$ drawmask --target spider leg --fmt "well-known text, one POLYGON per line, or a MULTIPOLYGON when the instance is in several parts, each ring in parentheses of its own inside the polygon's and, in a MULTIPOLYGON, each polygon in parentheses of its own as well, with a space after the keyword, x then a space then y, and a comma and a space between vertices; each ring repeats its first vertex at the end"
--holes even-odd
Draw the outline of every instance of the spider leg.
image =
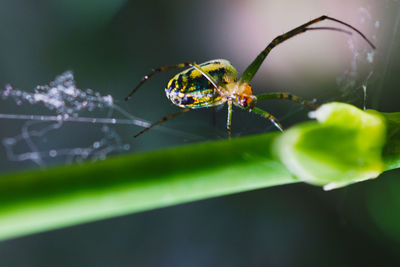
POLYGON ((186 63, 181 63, 174 65, 165 66, 154 69, 149 73, 142 78, 142 79, 137 85, 131 92, 126 98, 125 96, 125 101, 127 101, 141 86, 155 74, 161 72, 172 69, 177 68, 182 68, 186 67, 191 66, 196 63, 192 62, 184 62, 186 63))
POLYGON ((274 125, 277 128, 281 131, 283 131, 283 127, 275 117, 269 113, 268 112, 256 107, 251 108, 253 109, 249 109, 247 110, 255 113, 271 121, 274 125))
MULTIPOLYGON (((272 49, 279 44, 299 34, 306 32, 306 31, 319 29, 320 30, 333 30, 338 31, 337 28, 333 29, 331 27, 309 28, 309 26, 322 21, 326 20, 330 20, 336 22, 345 26, 351 29, 356 32, 374 49, 376 48, 369 39, 362 33, 357 29, 349 24, 334 18, 323 15, 304 24, 273 39, 268 45, 245 70, 239 82, 245 83, 249 83, 252 79, 267 56, 272 49)), ((347 33, 343 30, 339 30, 339 31, 347 33)))
POLYGON ((344 30, 340 28, 332 27, 308 27, 307 26, 306 31, 313 30, 328 30, 340 32, 350 35, 352 35, 352 32, 344 30))
POLYGON ((186 112, 192 109, 188 108, 184 108, 186 109, 181 109, 180 111, 170 114, 162 118, 148 127, 145 128, 134 136, 135 138, 139 136, 145 132, 149 130, 155 126, 160 124, 178 115, 186 112))
POLYGON ((232 100, 229 100, 228 103, 228 107, 227 122, 226 127, 228 135, 229 140, 231 137, 231 127, 232 111, 232 100))
POLYGON ((309 101, 297 96, 287 93, 282 93, 278 92, 276 93, 271 93, 256 95, 257 101, 261 100, 276 99, 285 99, 299 103, 310 107, 314 109, 318 108, 320 106, 311 101, 309 101))

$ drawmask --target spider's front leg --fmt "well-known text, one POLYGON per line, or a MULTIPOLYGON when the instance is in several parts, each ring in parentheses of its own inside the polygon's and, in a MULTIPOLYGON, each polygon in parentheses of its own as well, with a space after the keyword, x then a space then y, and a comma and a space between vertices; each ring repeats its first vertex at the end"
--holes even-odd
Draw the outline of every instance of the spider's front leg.
POLYGON ((246 69, 240 79, 240 83, 241 82, 249 83, 253 78, 271 50, 278 45, 292 38, 297 35, 304 33, 311 30, 327 30, 336 31, 348 34, 352 34, 349 31, 343 30, 339 28, 331 27, 309 27, 317 23, 325 20, 329 20, 347 27, 357 33, 370 45, 373 50, 375 47, 371 41, 360 31, 358 29, 347 23, 329 16, 323 15, 293 29, 283 34, 278 36, 271 41, 267 46, 255 59, 246 69))

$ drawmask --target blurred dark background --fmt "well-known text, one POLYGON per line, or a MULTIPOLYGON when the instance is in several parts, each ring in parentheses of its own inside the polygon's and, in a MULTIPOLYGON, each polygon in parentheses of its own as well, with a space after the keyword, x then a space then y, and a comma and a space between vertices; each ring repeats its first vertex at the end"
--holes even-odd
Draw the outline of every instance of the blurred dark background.
MULTIPOLYGON (((367 89, 366 107, 388 112, 398 111, 400 58, 400 5, 398 1, 319 1, 315 0, 289 1, 228 0, 214 1, 182 1, 73 0, 39 1, 0 1, 0 89, 7 84, 31 92, 36 85, 46 84, 65 71, 73 70, 78 88, 91 88, 105 95, 112 94, 115 104, 143 120, 154 121, 178 109, 165 98, 164 87, 174 71, 157 75, 150 81, 126 104, 123 99, 133 87, 151 68, 194 60, 198 62, 219 58, 230 59, 240 74, 272 38, 323 14, 349 22, 367 35, 378 46, 374 54, 361 38, 333 32, 311 32, 292 39, 274 49, 252 82, 255 93, 279 91, 286 91, 321 103, 334 100, 346 101, 363 108, 364 102, 363 84, 367 89)), ((221 197, 107 220, 0 242, 0 266, 369 266, 394 266, 400 263, 400 171, 390 171, 376 179, 329 192, 306 184, 295 184, 221 197)), ((226 107, 214 111, 210 109, 192 111, 165 123, 167 130, 155 129, 135 140, 131 136, 141 129, 137 126, 115 125, 114 129, 123 141, 131 146, 127 153, 156 149, 200 141, 226 138, 225 127, 226 107)), ((48 150, 57 147, 77 147, 89 144, 98 138, 100 128, 86 124, 65 124, 58 132, 47 134, 39 149, 48 150)), ((296 104, 282 101, 272 101, 260 105, 278 117, 285 127, 307 119, 307 109, 296 104)), ((235 137, 275 130, 270 124, 251 114, 235 110, 233 117, 233 133, 235 137)), ((0 152, 0 167, 3 173, 24 169, 41 167, 31 161, 11 161, 2 145, 0 152)), ((44 110, 38 105, 16 105, 13 101, 3 100, 0 113, 25 114, 40 114, 44 110)), ((20 134, 25 121, 0 120, 0 140, 20 134)), ((57 158, 47 164, 65 164, 65 159, 57 158)), ((330 22, 321 25, 337 26, 330 22)))

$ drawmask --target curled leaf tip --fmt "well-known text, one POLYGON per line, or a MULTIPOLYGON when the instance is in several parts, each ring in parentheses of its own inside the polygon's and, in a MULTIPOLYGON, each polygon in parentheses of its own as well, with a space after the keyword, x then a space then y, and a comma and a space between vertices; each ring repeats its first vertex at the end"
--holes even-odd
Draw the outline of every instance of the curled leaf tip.
POLYGON ((324 190, 329 190, 345 186, 354 183, 375 178, 384 170, 384 163, 382 159, 382 151, 386 138, 386 127, 385 120, 378 112, 370 110, 364 111, 345 103, 332 102, 324 105, 309 115, 317 120, 298 125, 283 133, 277 140, 274 147, 275 152, 290 171, 302 181, 316 185, 323 186, 324 190))

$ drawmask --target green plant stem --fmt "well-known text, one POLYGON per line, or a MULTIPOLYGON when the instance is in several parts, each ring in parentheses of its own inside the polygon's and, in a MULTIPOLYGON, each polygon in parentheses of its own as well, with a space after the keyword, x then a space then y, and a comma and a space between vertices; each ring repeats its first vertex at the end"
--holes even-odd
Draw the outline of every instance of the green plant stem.
POLYGON ((0 178, 0 240, 42 231, 131 213, 196 200, 265 187, 292 183, 297 181, 279 161, 271 155, 271 145, 277 134, 272 133, 263 135, 186 146, 160 151, 116 157, 105 161, 8 175, 0 178))
POLYGON ((317 110, 318 121, 302 123, 282 133, 271 133, 260 135, 184 146, 160 151, 121 156, 94 163, 86 163, 78 165, 4 175, 0 179, 0 240, 106 218, 227 194, 303 181, 323 186, 328 185, 327 189, 331 189, 368 179, 374 178, 383 171, 400 167, 400 113, 380 113, 372 110, 362 111, 350 105, 339 103, 329 103, 317 110), (300 170, 295 178, 288 169, 300 170), (277 148, 279 152, 277 156, 272 151, 277 148), (285 166, 281 161, 289 160, 285 166))

